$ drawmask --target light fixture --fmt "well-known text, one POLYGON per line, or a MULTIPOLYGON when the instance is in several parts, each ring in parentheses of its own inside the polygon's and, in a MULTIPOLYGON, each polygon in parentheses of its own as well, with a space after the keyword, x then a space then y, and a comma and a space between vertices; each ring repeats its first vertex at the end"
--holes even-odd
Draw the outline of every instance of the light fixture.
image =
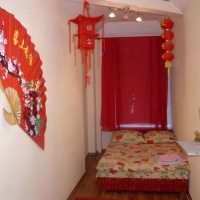
POLYGON ((137 16, 135 20, 138 22, 142 22, 143 20, 141 15, 143 14, 138 12, 139 11, 130 10, 130 7, 126 5, 127 6, 125 6, 122 8, 117 8, 111 7, 109 8, 110 12, 108 15, 109 19, 110 18, 120 17, 118 16, 120 12, 124 12, 123 13, 121 16, 123 20, 129 20, 130 18, 129 13, 135 13, 137 16), (117 10, 117 14, 116 16, 116 12, 117 10))
POLYGON ((127 13, 129 9, 129 6, 125 6, 123 9, 124 14, 123 17, 124 20, 129 20, 129 17, 127 13))
POLYGON ((137 22, 142 22, 143 21, 141 17, 139 15, 136 19, 137 22))
POLYGON ((116 16, 114 11, 117 11, 119 9, 115 8, 109 8, 110 12, 108 16, 110 18, 115 18, 116 16))
POLYGON ((142 22, 143 20, 141 14, 142 16, 142 14, 138 12, 134 12, 138 15, 137 16, 135 20, 138 22, 142 22))
POLYGON ((116 16, 114 12, 110 12, 108 16, 111 18, 115 18, 116 16))

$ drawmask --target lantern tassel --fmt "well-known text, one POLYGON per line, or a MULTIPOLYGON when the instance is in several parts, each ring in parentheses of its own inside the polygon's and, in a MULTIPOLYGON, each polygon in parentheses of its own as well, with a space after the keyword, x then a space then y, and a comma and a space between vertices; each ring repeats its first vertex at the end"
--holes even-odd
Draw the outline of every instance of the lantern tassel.
POLYGON ((166 69, 170 69, 171 67, 171 61, 165 61, 165 67, 166 69))
POLYGON ((71 54, 71 25, 69 20, 68 24, 69 28, 69 51, 71 54))
POLYGON ((74 57, 75 67, 76 65, 76 50, 77 46, 76 43, 76 39, 75 35, 73 35, 73 39, 74 47, 74 57))

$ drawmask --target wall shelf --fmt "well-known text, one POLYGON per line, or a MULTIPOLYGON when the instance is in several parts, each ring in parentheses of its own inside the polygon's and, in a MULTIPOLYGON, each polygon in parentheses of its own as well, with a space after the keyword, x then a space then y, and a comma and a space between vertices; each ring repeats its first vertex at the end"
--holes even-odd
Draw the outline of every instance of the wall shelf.
POLYGON ((188 156, 200 156, 200 142, 190 141, 177 141, 177 143, 181 146, 188 156))

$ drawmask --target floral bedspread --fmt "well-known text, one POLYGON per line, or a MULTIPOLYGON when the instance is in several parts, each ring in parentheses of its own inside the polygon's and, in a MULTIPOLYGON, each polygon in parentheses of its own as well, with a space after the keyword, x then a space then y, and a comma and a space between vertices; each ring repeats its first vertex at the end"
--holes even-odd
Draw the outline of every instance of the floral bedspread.
POLYGON ((177 143, 153 144, 137 144, 139 145, 111 142, 103 156, 100 160, 97 166, 97 177, 108 177, 129 178, 127 177, 134 178, 148 178, 181 179, 188 179, 190 170, 189 168, 189 164, 186 157, 180 148, 177 143), (159 165, 157 159, 159 155, 165 154, 166 153, 175 153, 179 154, 183 158, 187 160, 178 164, 168 165, 159 165))

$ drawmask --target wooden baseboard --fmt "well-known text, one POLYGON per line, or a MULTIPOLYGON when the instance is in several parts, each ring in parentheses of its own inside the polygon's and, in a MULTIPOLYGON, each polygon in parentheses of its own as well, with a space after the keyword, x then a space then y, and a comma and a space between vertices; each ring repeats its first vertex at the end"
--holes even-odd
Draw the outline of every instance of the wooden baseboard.
POLYGON ((188 193, 190 192, 186 193, 187 200, 192 200, 190 193, 188 193))
POLYGON ((86 159, 88 156, 96 156, 100 154, 103 154, 106 150, 107 149, 102 149, 102 151, 101 152, 97 151, 94 153, 89 153, 86 155, 86 159))
POLYGON ((82 176, 78 183, 77 183, 75 187, 70 194, 66 200, 70 200, 73 199, 73 198, 75 195, 77 191, 81 184, 81 182, 85 176, 86 175, 86 171, 82 176))
POLYGON ((93 153, 88 153, 86 157, 89 156, 95 156, 99 153, 97 152, 93 153))

